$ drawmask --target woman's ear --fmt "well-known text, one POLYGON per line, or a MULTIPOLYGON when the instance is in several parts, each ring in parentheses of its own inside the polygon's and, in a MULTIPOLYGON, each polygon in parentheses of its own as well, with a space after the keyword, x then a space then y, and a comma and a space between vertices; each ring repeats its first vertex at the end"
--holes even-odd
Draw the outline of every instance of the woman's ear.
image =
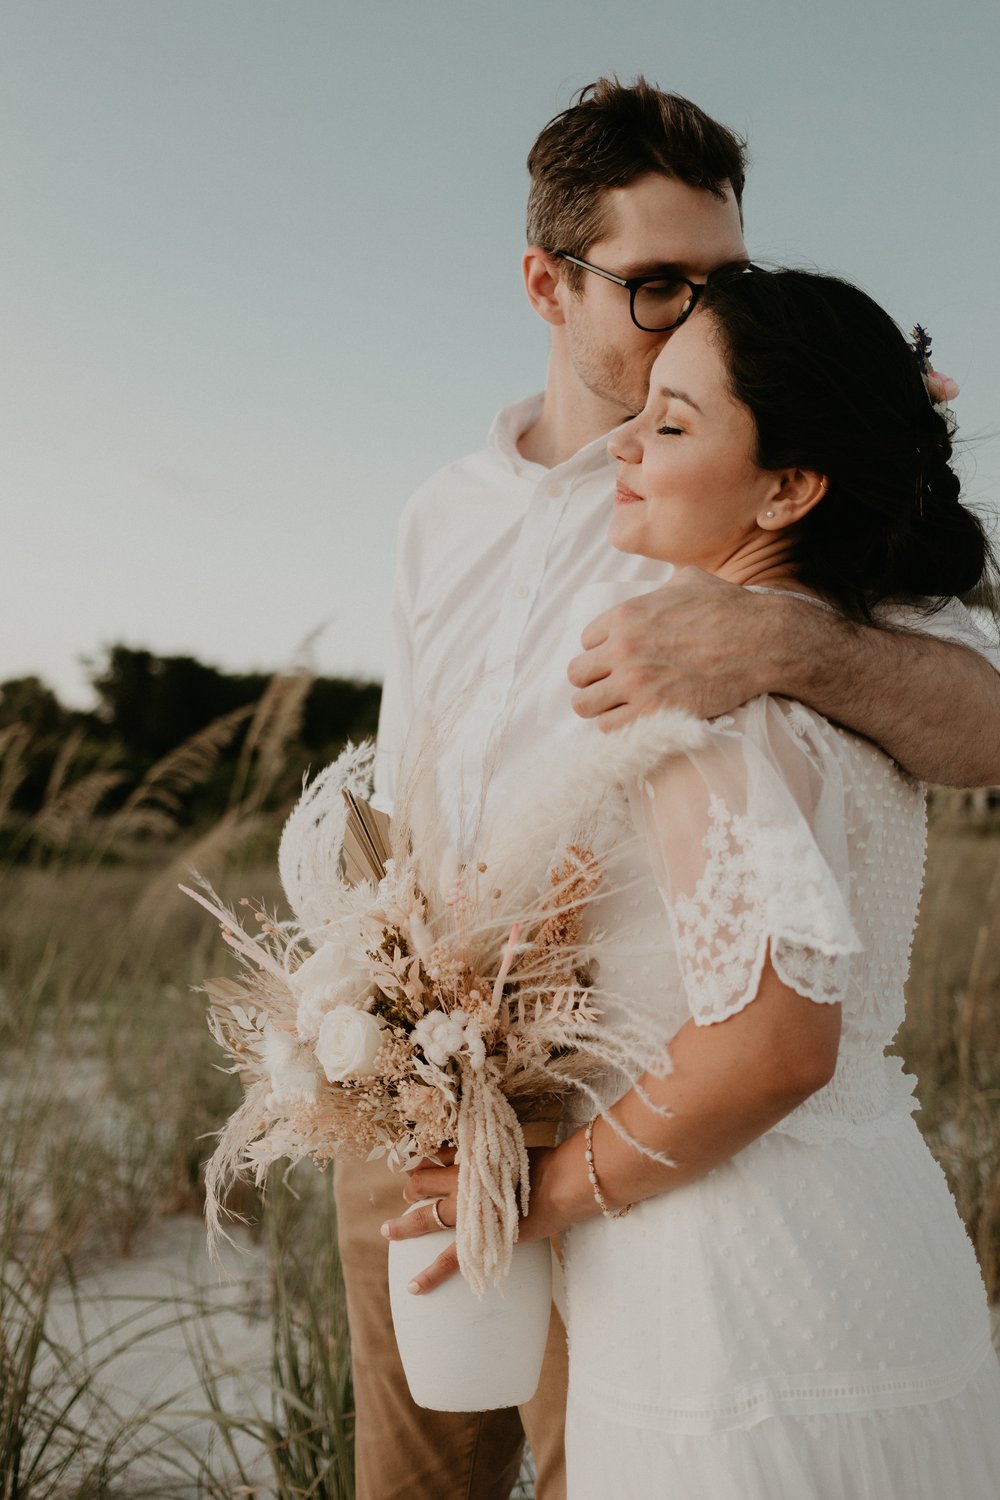
POLYGON ((538 246, 529 246, 524 255, 522 265, 525 286, 528 297, 535 311, 546 321, 552 325, 560 327, 565 321, 558 295, 560 280, 559 264, 553 256, 538 246))
POLYGON ((777 472, 774 476, 774 484, 757 516, 757 523, 760 529, 778 531, 798 522, 824 498, 830 485, 827 477, 815 471, 796 468, 777 472))

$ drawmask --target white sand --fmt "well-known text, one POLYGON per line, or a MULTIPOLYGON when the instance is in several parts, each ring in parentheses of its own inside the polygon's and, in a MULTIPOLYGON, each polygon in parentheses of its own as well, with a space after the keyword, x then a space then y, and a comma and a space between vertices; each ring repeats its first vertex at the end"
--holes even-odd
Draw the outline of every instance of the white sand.
MULTIPOLYGON (((132 1498, 143 1494, 142 1480, 177 1481, 177 1495, 196 1494, 196 1487, 183 1485, 183 1473, 193 1474, 203 1459, 219 1477, 232 1469, 232 1460, 222 1450, 216 1423, 197 1415, 210 1405, 199 1380, 199 1364, 207 1363, 217 1376, 216 1389, 224 1411, 230 1416, 269 1410, 268 1375, 270 1347, 265 1256, 245 1235, 239 1237, 248 1254, 227 1253, 226 1265, 234 1280, 225 1282, 208 1263, 203 1223, 189 1216, 177 1216, 160 1221, 141 1240, 133 1257, 105 1262, 78 1278, 75 1299, 67 1286, 54 1299, 46 1331, 60 1346, 84 1353, 89 1367, 100 1365, 92 1388, 119 1419, 150 1413, 129 1444, 135 1455, 120 1483, 120 1492, 132 1498)), ((249 1465, 260 1448, 243 1434, 236 1443, 242 1460, 249 1465)), ((95 1424, 108 1425, 97 1415, 95 1424)))

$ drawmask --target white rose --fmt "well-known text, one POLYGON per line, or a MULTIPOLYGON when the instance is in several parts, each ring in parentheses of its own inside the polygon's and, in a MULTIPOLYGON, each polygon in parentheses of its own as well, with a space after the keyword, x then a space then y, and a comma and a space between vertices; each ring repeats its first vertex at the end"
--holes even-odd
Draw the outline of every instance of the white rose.
POLYGON ((289 1107, 301 1102, 310 1102, 317 1097, 320 1081, 314 1058, 309 1049, 301 1045, 296 1038, 288 1033, 269 1027, 265 1033, 261 1058, 270 1075, 271 1091, 268 1103, 273 1108, 289 1107))
POLYGON ((290 986, 299 998, 296 1022, 297 1033, 304 1040, 315 1041, 324 1015, 342 1003, 360 998, 367 990, 365 979, 341 935, 332 935, 289 976, 290 986))
POLYGON ((381 1042, 381 1024, 377 1017, 348 1005, 340 1005, 327 1014, 320 1025, 315 1054, 328 1079, 336 1082, 346 1078, 368 1076, 381 1042))
POLYGON ((292 989, 301 990, 315 989, 322 984, 336 984, 340 979, 346 954, 346 944, 340 936, 335 936, 322 944, 301 963, 292 975, 292 989))

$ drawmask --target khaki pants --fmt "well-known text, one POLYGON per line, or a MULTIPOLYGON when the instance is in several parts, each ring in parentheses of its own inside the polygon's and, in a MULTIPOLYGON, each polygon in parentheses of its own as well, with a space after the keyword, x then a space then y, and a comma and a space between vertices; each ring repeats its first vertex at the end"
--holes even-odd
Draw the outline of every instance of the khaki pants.
POLYGON ((563 1443, 567 1372, 566 1333, 554 1307, 540 1387, 533 1400, 522 1408, 473 1414, 439 1413, 417 1407, 410 1398, 393 1333, 387 1283, 387 1244, 378 1231, 385 1219, 398 1217, 404 1208, 401 1179, 380 1162, 364 1163, 338 1162, 334 1175, 340 1253, 344 1270, 351 1337, 356 1411, 356 1500, 507 1500, 518 1474, 526 1434, 536 1463, 536 1500, 564 1500, 566 1491, 563 1443))

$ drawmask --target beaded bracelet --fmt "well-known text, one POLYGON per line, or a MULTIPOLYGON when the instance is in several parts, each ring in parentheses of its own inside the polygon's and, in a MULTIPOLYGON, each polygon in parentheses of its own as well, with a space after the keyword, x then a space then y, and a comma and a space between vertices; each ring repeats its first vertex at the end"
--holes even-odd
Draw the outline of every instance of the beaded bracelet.
POLYGON ((609 1210, 598 1181, 594 1164, 593 1141, 593 1130, 597 1117, 593 1116, 588 1122, 585 1129, 585 1160, 587 1164, 587 1175, 592 1188, 595 1199, 603 1215, 610 1219, 619 1219, 628 1214, 632 1206, 631 1202, 616 1211, 609 1210))

